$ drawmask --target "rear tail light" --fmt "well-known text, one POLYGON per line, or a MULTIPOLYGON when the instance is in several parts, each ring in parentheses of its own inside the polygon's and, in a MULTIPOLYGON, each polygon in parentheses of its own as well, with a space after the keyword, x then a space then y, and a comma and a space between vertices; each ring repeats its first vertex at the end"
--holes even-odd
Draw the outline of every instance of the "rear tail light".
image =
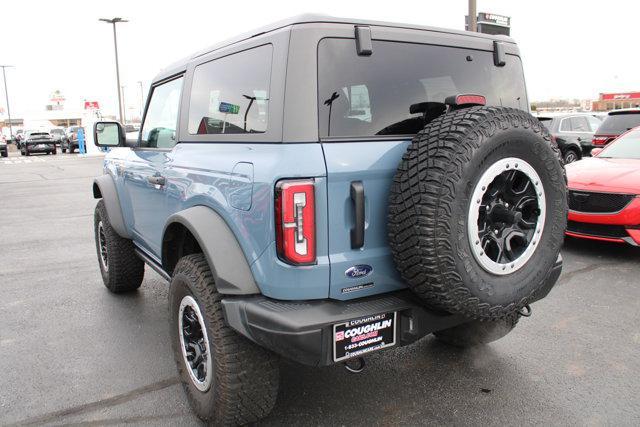
POLYGON ((594 136, 592 139, 592 144, 594 145, 603 146, 607 144, 612 141, 615 137, 613 136, 594 136))
POLYGON ((279 181, 276 186, 275 203, 276 246, 279 258, 285 262, 295 265, 307 265, 316 263, 315 243, 315 193, 314 180, 287 180, 279 181))

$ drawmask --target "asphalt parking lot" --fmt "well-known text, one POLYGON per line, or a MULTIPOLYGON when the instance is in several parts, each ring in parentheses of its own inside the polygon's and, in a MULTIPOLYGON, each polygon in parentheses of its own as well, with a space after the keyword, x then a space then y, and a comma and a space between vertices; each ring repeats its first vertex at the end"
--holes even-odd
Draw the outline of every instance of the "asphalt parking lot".
MULTIPOLYGON (((0 424, 95 424, 198 425, 179 386, 169 346, 167 322, 167 284, 148 268, 142 288, 133 295, 117 296, 108 293, 101 280, 97 264, 93 238, 92 177, 101 173, 101 158, 74 155, 34 156, 27 160, 13 153, 9 159, 0 159, 0 385, 0 424)), ((484 348, 464 351, 446 347, 430 337, 404 349, 379 353, 367 358, 367 367, 362 374, 350 374, 340 366, 318 369, 281 361, 281 388, 276 408, 263 425, 407 425, 430 424, 461 425, 640 425, 640 249, 623 246, 568 240, 563 251, 565 265, 562 277, 548 298, 534 305, 532 318, 523 319, 512 335, 484 348)))

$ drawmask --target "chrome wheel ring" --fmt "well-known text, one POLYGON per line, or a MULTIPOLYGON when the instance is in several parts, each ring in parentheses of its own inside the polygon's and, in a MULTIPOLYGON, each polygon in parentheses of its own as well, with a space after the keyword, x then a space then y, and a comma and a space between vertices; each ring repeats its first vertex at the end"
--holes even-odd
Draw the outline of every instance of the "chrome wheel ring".
POLYGON ((192 382, 198 390, 205 392, 210 388, 213 374, 210 346, 207 332, 202 314, 196 301, 192 296, 186 294, 181 301, 179 308, 178 319, 179 339, 185 367, 188 372, 192 382))
POLYGON ((498 160, 483 173, 473 191, 468 210, 468 238, 474 257, 485 271, 498 275, 506 275, 514 272, 523 267, 535 252, 544 228, 546 209, 546 201, 544 189, 539 175, 530 164, 520 158, 510 157, 498 160))
POLYGON ((98 232, 99 256, 101 264, 103 271, 108 272, 109 268, 108 257, 108 252, 107 247, 106 238, 102 221, 99 221, 98 226, 98 232))

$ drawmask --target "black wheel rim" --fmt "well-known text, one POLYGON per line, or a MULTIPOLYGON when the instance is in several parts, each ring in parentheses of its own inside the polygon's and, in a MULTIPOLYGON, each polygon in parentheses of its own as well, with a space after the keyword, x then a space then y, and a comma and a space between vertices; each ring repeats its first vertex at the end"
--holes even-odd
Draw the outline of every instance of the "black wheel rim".
POLYGON ((495 274, 508 274, 521 268, 532 255, 543 231, 545 202, 544 191, 537 172, 524 159, 508 158, 497 162, 485 171, 474 191, 469 212, 469 240, 476 258, 484 269, 495 274))
POLYGON ((206 391, 210 386, 212 375, 212 366, 210 348, 208 337, 200 309, 192 296, 185 296, 181 302, 179 312, 179 322, 180 344, 185 366, 194 385, 201 391, 206 391))
POLYGON ((102 221, 99 221, 98 226, 98 239, 100 255, 100 259, 102 267, 103 267, 104 271, 108 271, 109 266, 108 261, 108 252, 107 247, 106 238, 102 221))

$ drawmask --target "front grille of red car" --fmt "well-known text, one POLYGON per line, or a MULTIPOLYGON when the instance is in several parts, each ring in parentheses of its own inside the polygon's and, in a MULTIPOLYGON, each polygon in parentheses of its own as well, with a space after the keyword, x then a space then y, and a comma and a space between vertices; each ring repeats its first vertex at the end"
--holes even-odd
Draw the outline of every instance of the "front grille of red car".
POLYGON ((568 199, 569 208, 574 211, 589 213, 614 213, 620 211, 630 203, 634 196, 626 194, 589 192, 569 190, 568 199))
POLYGON ((623 238, 629 236, 625 229, 625 227, 618 225, 597 224, 578 222, 569 220, 567 224, 567 231, 575 233, 593 236, 611 238, 623 238))

